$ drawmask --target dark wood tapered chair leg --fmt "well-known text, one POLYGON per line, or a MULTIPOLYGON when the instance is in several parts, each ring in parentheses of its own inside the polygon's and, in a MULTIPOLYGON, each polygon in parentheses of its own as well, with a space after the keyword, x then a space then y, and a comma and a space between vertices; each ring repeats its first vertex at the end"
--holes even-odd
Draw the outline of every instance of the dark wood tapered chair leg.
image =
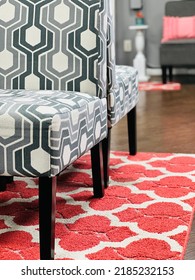
POLYGON ((165 66, 163 66, 161 67, 162 71, 162 83, 165 84, 167 83, 167 67, 165 66))
POLYGON ((13 176, 1 176, 0 179, 0 192, 2 192, 6 190, 6 186, 8 183, 12 183, 13 181, 13 176))
POLYGON ((56 201, 56 177, 48 178, 50 177, 40 177, 39 180, 39 226, 40 248, 40 259, 43 260, 53 260, 54 258, 55 233, 55 223, 56 201))
POLYGON ((0 192, 2 192, 6 190, 7 180, 8 179, 4 176, 1 176, 0 179, 0 192))
POLYGON ((12 183, 14 181, 14 177, 12 176, 7 176, 7 183, 12 183))
POLYGON ((97 144, 91 149, 91 157, 92 169, 93 187, 94 197, 99 198, 103 197, 104 195, 104 188, 103 177, 104 179, 103 164, 102 148, 102 144, 101 142, 97 144))
POLYGON ((111 129, 108 129, 108 133, 106 138, 102 141, 102 146, 103 158, 103 162, 104 178, 104 187, 107 188, 109 184, 109 166, 110 154, 110 150, 111 134, 111 129))
POLYGON ((129 151, 130 155, 135 155, 137 152, 137 141, 136 124, 136 107, 134 107, 130 112, 129 111, 127 115, 128 131, 128 135, 129 147, 129 151))

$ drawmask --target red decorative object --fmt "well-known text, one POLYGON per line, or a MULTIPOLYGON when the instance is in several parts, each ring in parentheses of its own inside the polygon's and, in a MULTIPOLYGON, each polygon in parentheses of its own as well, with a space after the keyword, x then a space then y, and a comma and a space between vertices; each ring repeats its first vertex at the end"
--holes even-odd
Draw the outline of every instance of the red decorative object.
POLYGON ((140 10, 136 12, 136 20, 135 18, 136 21, 136 25, 143 25, 145 23, 143 14, 141 10, 140 10))
POLYGON ((177 91, 181 89, 181 84, 179 83, 168 83, 164 84, 157 82, 140 82, 139 85, 139 90, 142 91, 177 91))

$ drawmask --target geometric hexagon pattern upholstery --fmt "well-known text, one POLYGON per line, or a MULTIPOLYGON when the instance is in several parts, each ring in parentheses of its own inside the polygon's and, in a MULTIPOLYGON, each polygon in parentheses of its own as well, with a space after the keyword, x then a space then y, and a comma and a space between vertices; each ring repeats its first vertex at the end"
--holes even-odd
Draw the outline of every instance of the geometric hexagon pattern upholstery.
POLYGON ((122 65, 123 66, 116 65, 115 70, 116 87, 108 93, 108 98, 109 102, 108 107, 108 116, 109 124, 111 127, 114 125, 121 119, 131 110, 137 105, 139 99, 138 90, 138 72, 134 67, 122 65))
POLYGON ((40 0, 21 0, 17 1, 11 0, 2 0, 0 3, 0 66, 0 88, 5 89, 27 89, 40 90, 38 89, 80 91, 92 94, 101 97, 106 96, 106 31, 106 22, 107 18, 106 13, 106 0, 95 0, 91 1, 87 0, 50 0, 46 1, 40 0))
POLYGON ((0 90, 0 121, 1 125, 0 148, 1 159, 0 164, 0 175, 34 176, 38 177, 45 176, 55 176, 75 160, 107 136, 107 106, 105 98, 101 99, 97 97, 75 92, 69 92, 42 90, 44 91, 10 90, 0 90))

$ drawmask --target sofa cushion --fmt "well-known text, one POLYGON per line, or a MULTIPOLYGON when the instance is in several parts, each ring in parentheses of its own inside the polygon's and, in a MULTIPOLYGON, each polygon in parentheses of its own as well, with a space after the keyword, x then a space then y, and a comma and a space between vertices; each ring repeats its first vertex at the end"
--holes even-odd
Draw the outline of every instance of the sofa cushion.
POLYGON ((195 47, 195 39, 181 39, 179 40, 172 40, 161 44, 160 49, 160 57, 161 65, 183 66, 194 66, 195 64, 195 57, 194 53, 195 47))

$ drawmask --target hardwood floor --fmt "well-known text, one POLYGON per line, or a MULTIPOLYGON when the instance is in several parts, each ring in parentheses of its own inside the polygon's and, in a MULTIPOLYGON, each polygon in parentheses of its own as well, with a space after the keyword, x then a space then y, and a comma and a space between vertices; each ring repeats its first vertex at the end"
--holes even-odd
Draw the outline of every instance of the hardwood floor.
MULTIPOLYGON (((182 84, 182 87, 180 91, 166 91, 140 92, 140 98, 137 107, 137 138, 138 152, 160 152, 189 153, 195 154, 195 77, 194 80, 194 84, 182 84)), ((127 127, 126 118, 123 118, 117 125, 112 128, 111 137, 111 149, 115 150, 128 151, 128 146, 127 135, 126 131, 127 127)), ((194 219, 185 257, 186 260, 195 260, 195 217, 194 219)), ((160 78, 155 78, 155 80, 160 79, 160 78)))

